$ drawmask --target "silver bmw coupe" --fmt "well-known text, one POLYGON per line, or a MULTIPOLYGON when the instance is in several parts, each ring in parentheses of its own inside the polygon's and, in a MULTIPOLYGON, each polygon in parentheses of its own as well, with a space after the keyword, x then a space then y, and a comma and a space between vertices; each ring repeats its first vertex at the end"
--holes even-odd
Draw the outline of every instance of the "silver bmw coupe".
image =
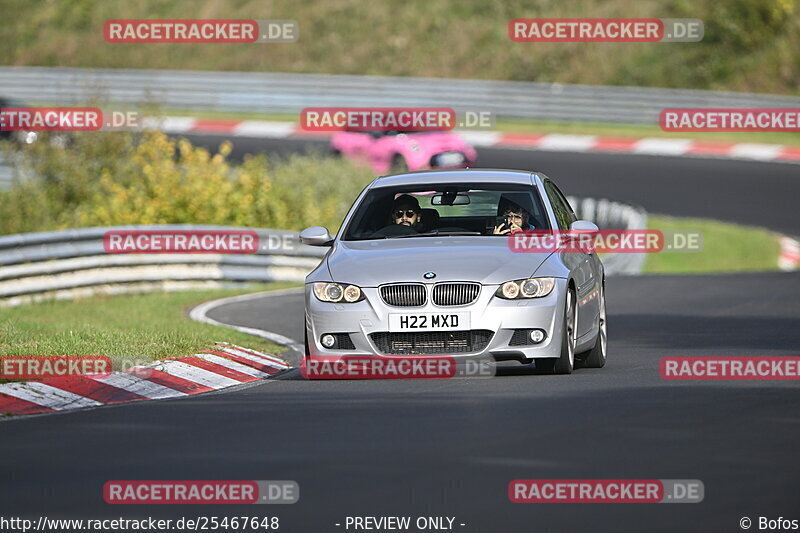
POLYGON ((299 235, 304 244, 331 247, 319 265, 306 279, 305 298, 306 358, 363 355, 380 357, 443 355, 460 358, 487 358, 531 364, 540 372, 568 374, 578 365, 599 368, 606 363, 607 338, 603 265, 595 253, 575 251, 521 251, 511 245, 515 235, 531 230, 597 231, 597 225, 578 219, 565 197, 551 179, 539 172, 478 169, 459 169, 408 173, 377 178, 364 189, 344 219, 340 232, 334 237, 322 226, 309 227, 299 235))

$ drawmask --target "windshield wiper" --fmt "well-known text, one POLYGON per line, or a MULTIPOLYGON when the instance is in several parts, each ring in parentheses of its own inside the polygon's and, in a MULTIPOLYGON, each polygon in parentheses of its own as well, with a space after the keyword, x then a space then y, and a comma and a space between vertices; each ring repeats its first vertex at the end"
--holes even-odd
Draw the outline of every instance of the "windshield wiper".
POLYGON ((429 232, 420 233, 400 235, 394 236, 388 236, 384 238, 404 238, 415 237, 438 236, 467 236, 478 235, 476 236, 484 235, 480 232, 472 231, 447 231, 441 232, 438 230, 433 230, 429 232))

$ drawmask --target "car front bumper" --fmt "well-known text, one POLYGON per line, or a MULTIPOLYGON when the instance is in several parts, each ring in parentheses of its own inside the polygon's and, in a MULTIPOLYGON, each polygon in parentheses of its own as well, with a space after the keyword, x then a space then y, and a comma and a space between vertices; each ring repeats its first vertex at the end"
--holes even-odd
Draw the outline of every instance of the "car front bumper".
MULTIPOLYGON (((393 313, 470 313, 470 331, 490 332, 488 343, 478 349, 462 351, 424 352, 425 355, 444 355, 456 358, 493 358, 497 360, 516 360, 527 363, 533 359, 560 357, 567 279, 556 279, 556 285, 548 297, 514 300, 506 300, 494 296, 499 285, 483 285, 477 298, 473 303, 463 306, 438 306, 429 301, 422 307, 398 307, 387 305, 382 299, 377 288, 362 288, 366 299, 356 303, 329 303, 319 301, 313 293, 313 284, 306 284, 305 294, 306 326, 309 354, 327 357, 353 355, 388 356, 407 355, 381 349, 373 334, 389 333, 389 315, 393 313), (320 340, 324 334, 347 334, 352 344, 352 349, 325 349, 320 340), (536 345, 528 339, 527 344, 517 346, 512 340, 517 330, 542 329, 547 337, 536 345)), ((445 332, 464 336, 464 330, 453 329, 445 332)), ((517 342, 522 334, 517 333, 517 342)))

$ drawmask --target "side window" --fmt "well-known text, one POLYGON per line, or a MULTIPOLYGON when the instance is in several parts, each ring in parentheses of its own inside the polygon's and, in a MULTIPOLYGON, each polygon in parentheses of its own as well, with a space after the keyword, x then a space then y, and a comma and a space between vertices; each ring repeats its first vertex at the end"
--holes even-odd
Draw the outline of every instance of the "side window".
POLYGON ((544 185, 546 193, 553 207, 559 228, 563 230, 569 229, 571 222, 575 221, 575 216, 568 204, 560 193, 550 181, 545 181, 544 185))
POLYGON ((562 201, 568 212, 570 216, 571 222, 578 220, 577 216, 566 198, 557 186, 551 182, 552 187, 562 201))

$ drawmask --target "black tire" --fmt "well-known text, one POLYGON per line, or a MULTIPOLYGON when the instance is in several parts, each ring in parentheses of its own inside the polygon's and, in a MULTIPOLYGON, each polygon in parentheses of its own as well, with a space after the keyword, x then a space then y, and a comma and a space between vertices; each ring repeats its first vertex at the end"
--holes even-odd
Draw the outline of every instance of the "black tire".
POLYGON ((560 358, 536 359, 536 368, 546 373, 561 374, 571 374, 574 368, 575 360, 575 355, 577 315, 577 300, 574 289, 569 288, 564 311, 564 322, 560 358))
POLYGON ((309 364, 310 354, 307 329, 304 334, 304 343, 305 347, 304 354, 300 363, 301 374, 304 379, 309 380, 314 379, 313 376, 309 378, 308 362, 309 364))
POLYGON ((606 305, 604 287, 602 287, 600 293, 600 307, 599 330, 596 342, 593 348, 585 354, 581 365, 587 368, 601 368, 606 364, 607 356, 607 332, 606 305))
POLYGON ((390 171, 392 174, 403 173, 408 171, 408 166, 406 161, 403 156, 399 154, 395 154, 391 160, 391 164, 390 171))

